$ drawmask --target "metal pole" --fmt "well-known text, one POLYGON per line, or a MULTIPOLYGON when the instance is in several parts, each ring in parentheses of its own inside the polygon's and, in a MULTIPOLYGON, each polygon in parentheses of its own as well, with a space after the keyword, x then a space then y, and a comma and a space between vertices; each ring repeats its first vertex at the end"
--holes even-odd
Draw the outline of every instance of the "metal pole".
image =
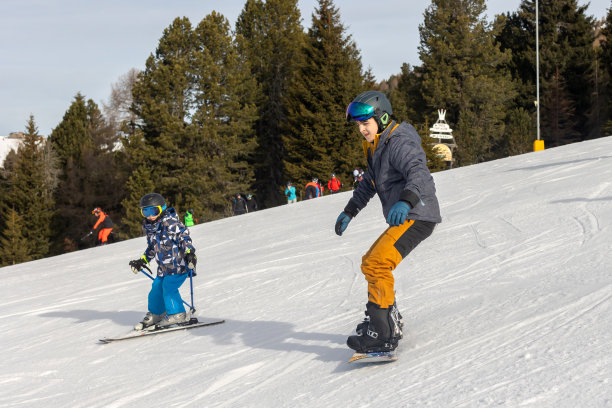
POLYGON ((539 23, 538 0, 536 0, 535 5, 536 35, 536 94, 537 116, 537 140, 540 140, 540 106, 539 83, 539 23))

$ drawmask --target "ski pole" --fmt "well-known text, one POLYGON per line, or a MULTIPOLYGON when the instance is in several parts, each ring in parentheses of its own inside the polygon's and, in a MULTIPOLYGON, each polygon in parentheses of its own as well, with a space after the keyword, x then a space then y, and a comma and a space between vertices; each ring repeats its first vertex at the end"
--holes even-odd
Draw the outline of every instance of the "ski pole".
MULTIPOLYGON (((151 272, 150 269, 145 266, 139 271, 141 272, 146 276, 152 280, 155 280, 155 278, 146 272, 145 273, 145 269, 149 270, 149 272, 151 272)), ((183 300, 183 303, 195 312, 195 310, 190 304, 183 300)), ((192 304, 193 302, 193 289, 192 291, 192 304)))
MULTIPOLYGON (((194 270, 188 268, 190 281, 190 285, 191 301, 192 305, 193 305, 194 305, 193 290, 193 278, 194 270)), ((192 314, 195 313, 195 308, 193 306, 191 308, 192 314)))

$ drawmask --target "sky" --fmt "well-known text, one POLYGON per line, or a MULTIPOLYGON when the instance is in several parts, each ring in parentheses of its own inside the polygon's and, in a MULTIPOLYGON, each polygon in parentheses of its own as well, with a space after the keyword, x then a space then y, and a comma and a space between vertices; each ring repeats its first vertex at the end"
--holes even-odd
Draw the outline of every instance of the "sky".
MULTIPOLYGON (((221 2, 209 0, 116 0, 94 1, 72 0, 3 0, 0 4, 0 136, 7 136, 10 132, 23 131, 30 114, 34 115, 40 134, 47 135, 57 126, 78 92, 100 105, 109 98, 111 85, 132 68, 143 69, 147 57, 154 52, 163 31, 176 17, 186 16, 195 24, 214 10, 224 15, 233 26, 244 5, 244 0, 226 0, 221 2)), ((418 65, 419 26, 424 11, 431 1, 425 0, 384 0, 374 3, 364 0, 337 0, 333 3, 339 8, 342 21, 361 51, 364 67, 371 67, 376 79, 380 81, 400 72, 403 62, 418 65)), ((487 0, 487 17, 517 10, 521 0, 487 0)), ((310 26, 312 13, 319 2, 315 0, 298 0, 305 29, 310 26)), ((592 0, 587 13, 602 18, 612 4, 610 0, 592 0)), ((579 4, 586 4, 586 0, 579 0, 579 4)))
MULTIPOLYGON (((398 348, 399 360, 385 365, 361 366, 346 363, 352 354, 344 342, 364 316, 368 288, 360 269, 361 257, 386 227, 377 196, 351 222, 341 238, 334 233, 334 223, 352 194, 346 192, 190 227, 199 262, 193 286, 196 315, 202 320, 222 318, 225 324, 101 345, 97 339, 125 334, 145 315, 150 279, 130 271, 128 260, 139 258, 146 246, 144 237, 0 269, 1 348, 0 397, 1 407, 62 408, 252 407, 256 408, 371 407, 400 408, 444 407, 609 408, 612 401, 612 165, 612 136, 433 174, 443 220, 428 239, 421 243, 394 271, 396 299, 404 321, 404 336, 398 348)), ((191 303, 188 282, 182 288, 184 299, 191 303)))

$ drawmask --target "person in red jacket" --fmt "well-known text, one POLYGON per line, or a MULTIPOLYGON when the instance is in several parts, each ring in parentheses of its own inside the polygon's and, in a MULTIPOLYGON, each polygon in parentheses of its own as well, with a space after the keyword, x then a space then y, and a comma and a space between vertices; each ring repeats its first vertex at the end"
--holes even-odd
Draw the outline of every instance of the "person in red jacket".
POLYGON ((331 178, 328 182, 328 188, 331 192, 331 194, 334 194, 340 191, 342 184, 338 178, 336 177, 335 173, 331 173, 331 178))
POLYGON ((91 235, 92 234, 99 229, 98 234, 98 238, 97 245, 106 245, 108 242, 108 238, 113 228, 113 224, 111 218, 105 213, 104 213, 100 207, 96 207, 92 212, 98 219, 91 231, 91 235))

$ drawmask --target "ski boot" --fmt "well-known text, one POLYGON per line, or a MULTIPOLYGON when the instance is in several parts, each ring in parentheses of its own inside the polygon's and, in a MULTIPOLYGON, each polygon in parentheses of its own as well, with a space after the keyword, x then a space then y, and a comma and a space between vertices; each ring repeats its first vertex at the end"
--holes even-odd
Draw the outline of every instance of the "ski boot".
POLYGON ((183 313, 179 313, 168 315, 164 315, 160 322, 157 323, 157 327, 160 328, 176 324, 180 325, 181 324, 190 322, 190 316, 188 316, 186 312, 181 312, 183 313))
POLYGON ((164 315, 156 315, 150 312, 147 312, 145 316, 142 320, 142 321, 137 324, 134 326, 134 330, 143 330, 148 327, 153 326, 154 326, 162 320, 163 316, 164 315))
POLYGON ((347 345, 352 349, 359 353, 386 352, 395 350, 402 335, 398 320, 399 313, 396 308, 397 314, 393 310, 393 306, 389 308, 381 308, 372 302, 368 302, 366 306, 366 318, 362 323, 357 326, 357 335, 348 336, 347 345))

